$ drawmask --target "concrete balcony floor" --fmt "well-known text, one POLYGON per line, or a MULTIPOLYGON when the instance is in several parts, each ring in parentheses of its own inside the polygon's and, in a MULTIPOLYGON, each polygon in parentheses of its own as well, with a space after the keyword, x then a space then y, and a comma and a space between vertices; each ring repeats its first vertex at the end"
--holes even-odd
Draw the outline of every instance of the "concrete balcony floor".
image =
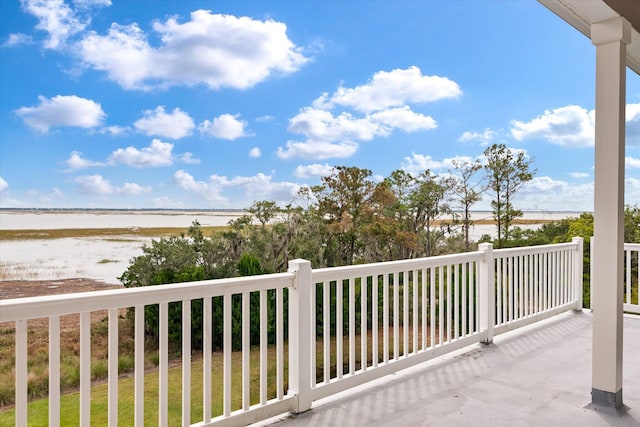
POLYGON ((291 415, 276 422, 278 427, 301 426, 448 426, 640 426, 640 316, 624 316, 624 371, 623 400, 629 411, 621 417, 584 408, 590 403, 592 346, 591 334, 592 316, 588 310, 582 313, 569 312, 530 326, 496 337, 493 344, 488 346, 479 344, 400 372, 332 397, 314 403, 313 409, 297 416, 291 415))

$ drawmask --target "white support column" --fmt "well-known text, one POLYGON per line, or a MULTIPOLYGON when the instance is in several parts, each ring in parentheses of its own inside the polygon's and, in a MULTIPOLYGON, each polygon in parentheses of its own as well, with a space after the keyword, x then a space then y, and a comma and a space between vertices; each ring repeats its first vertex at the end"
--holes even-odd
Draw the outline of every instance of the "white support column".
POLYGON ((593 328, 592 395, 591 406, 596 409, 620 413, 625 409, 622 402, 623 308, 624 181, 625 132, 626 46, 630 41, 630 24, 622 17, 593 24, 591 28, 591 39, 596 48, 595 163, 594 250, 591 255, 593 267, 592 288, 593 328))
POLYGON ((477 249, 484 254, 483 260, 479 264, 479 299, 480 303, 479 310, 479 329, 486 335, 481 343, 490 344, 493 342, 493 331, 495 323, 495 312, 496 308, 495 293, 495 272, 493 246, 491 243, 480 243, 477 249))

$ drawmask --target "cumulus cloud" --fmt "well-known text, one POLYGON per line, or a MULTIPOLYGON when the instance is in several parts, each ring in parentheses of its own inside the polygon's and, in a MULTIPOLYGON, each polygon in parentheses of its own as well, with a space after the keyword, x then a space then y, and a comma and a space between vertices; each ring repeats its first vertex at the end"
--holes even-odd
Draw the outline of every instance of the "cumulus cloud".
POLYGON ((137 195, 151 192, 151 186, 141 186, 135 183, 125 183, 119 190, 120 193, 128 195, 137 195))
POLYGON ((558 200, 562 200, 563 208, 567 210, 578 211, 593 211, 593 193, 594 189, 593 182, 581 184, 572 183, 562 180, 556 180, 547 176, 539 176, 526 183, 518 192, 515 199, 519 208, 537 207, 541 209, 555 209, 558 205, 558 200))
POLYGON ((573 178, 579 179, 588 177, 591 176, 587 173, 579 172, 572 172, 568 174, 573 178))
POLYGON ((123 136, 127 134, 131 129, 127 127, 117 126, 118 125, 114 125, 110 126, 107 126, 102 128, 97 132, 101 134, 106 134, 114 136, 123 136))
POLYGON ((468 156, 457 156, 443 159, 441 161, 433 159, 431 155, 425 155, 413 152, 411 156, 405 158, 401 164, 401 168, 415 176, 419 175, 427 169, 431 171, 437 170, 450 169, 455 167, 455 163, 461 164, 466 163, 471 163, 474 159, 468 156))
POLYGON ((82 153, 77 151, 73 151, 70 156, 65 162, 70 170, 76 170, 88 168, 93 167, 97 167, 104 166, 104 163, 94 161, 82 158, 82 153))
POLYGON ((172 157, 173 144, 169 143, 165 143, 158 139, 153 139, 149 146, 140 149, 130 146, 124 149, 118 149, 111 154, 108 160, 111 165, 122 164, 139 168, 169 166, 173 164, 173 155, 172 157))
POLYGON ((519 141, 526 139, 542 139, 557 145, 572 147, 585 147, 593 145, 595 116, 594 112, 576 105, 563 106, 550 111, 548 110, 541 115, 528 122, 523 122, 516 120, 512 121, 511 133, 514 138, 519 141))
POLYGON ((297 115, 289 119, 288 131, 305 137, 304 141, 288 141, 286 147, 278 147, 278 157, 283 158, 310 158, 322 160, 333 157, 344 158, 351 156, 357 151, 360 142, 367 141, 382 137, 387 137, 398 129, 409 133, 437 128, 436 120, 427 115, 413 111, 409 104, 432 102, 441 99, 458 97, 461 93, 458 84, 448 79, 436 76, 424 76, 418 67, 411 67, 405 70, 382 71, 375 73, 373 77, 367 84, 353 88, 340 87, 332 96, 326 93, 315 100, 311 106, 302 108, 297 115), (338 108, 342 111, 331 111, 338 108))
POLYGON ((116 187, 111 184, 110 181, 104 178, 100 175, 87 175, 76 177, 74 180, 77 186, 78 192, 82 194, 97 195, 103 196, 112 194, 116 191, 116 187))
POLYGON ((6 180, 4 180, 1 176, 0 178, 0 192, 5 191, 9 186, 9 185, 6 180))
POLYGON ((298 184, 284 181, 278 182, 273 181, 273 177, 262 173, 252 176, 238 176, 231 178, 214 174, 210 176, 207 181, 198 181, 191 175, 183 170, 179 170, 173 174, 173 182, 181 188, 185 190, 193 192, 213 204, 221 206, 228 206, 229 199, 221 193, 227 190, 235 194, 244 193, 244 203, 250 203, 254 200, 264 199, 287 202, 292 200, 300 187, 298 184))
POLYGON ((35 28, 43 31, 48 34, 48 38, 44 43, 44 47, 48 49, 55 49, 63 45, 70 36, 84 30, 88 22, 80 19, 72 8, 62 0, 21 0, 22 8, 37 19, 38 23, 35 28))
POLYGON ((488 144, 497 137, 498 133, 488 128, 482 132, 478 132, 466 131, 457 139, 461 142, 466 142, 477 141, 484 145, 488 144))
POLYGON ((325 93, 315 101, 315 106, 321 108, 331 108, 336 105, 353 108, 354 110, 366 113, 404 105, 426 103, 451 98, 458 98, 463 93, 457 83, 445 77, 423 75, 419 67, 412 66, 406 69, 397 69, 390 71, 380 71, 374 74, 371 80, 366 84, 352 88, 339 87, 331 96, 325 93))
POLYGON ((288 141, 285 148, 278 146, 277 156, 282 159, 300 158, 305 159, 315 159, 322 160, 330 158, 347 158, 354 154, 358 148, 358 144, 352 141, 346 141, 337 143, 333 143, 324 141, 318 141, 308 140, 305 142, 288 141))
MULTIPOLYGON (((541 139, 554 144, 567 147, 588 147, 594 145, 595 125, 595 110, 588 110, 575 104, 551 110, 547 110, 541 115, 527 122, 516 120, 512 121, 511 135, 518 141, 526 139, 541 139)), ((640 145, 640 104, 626 104, 626 136, 628 145, 640 145)))
POLYGON ((213 121, 206 120, 199 125, 198 128, 201 133, 219 139, 234 140, 248 135, 246 132, 247 122, 239 119, 239 115, 223 114, 214 118, 213 121))
POLYGON ((9 47, 32 44, 33 40, 31 36, 21 33, 12 33, 3 44, 2 46, 9 47))
POLYGON ((168 197, 164 196, 163 197, 153 198, 152 201, 155 207, 160 208, 180 208, 185 207, 183 203, 179 201, 175 201, 168 197))
POLYGON ((631 157, 625 157, 625 164, 627 168, 639 168, 640 170, 640 159, 631 157))
POLYGON ((176 156, 178 161, 181 163, 188 164, 200 164, 201 160, 197 158, 194 158, 192 153, 190 152, 186 152, 176 156))
POLYGON ((152 38, 160 40, 160 46, 152 46, 147 35, 135 23, 128 25, 113 24, 105 36, 90 31, 79 43, 79 55, 87 66, 107 73, 108 77, 127 89, 145 89, 183 85, 189 86, 203 84, 213 89, 226 87, 244 89, 252 87, 275 74, 285 74, 294 72, 309 61, 298 47, 288 38, 286 24, 269 19, 264 21, 230 15, 214 14, 206 10, 198 10, 191 13, 189 21, 182 23, 175 17, 153 24, 154 33, 152 38))
POLYGON ((138 120, 134 124, 135 128, 140 132, 150 136, 156 136, 174 139, 179 139, 184 137, 190 135, 195 126, 193 121, 189 115, 176 107, 171 113, 166 113, 163 106, 159 106, 154 110, 144 110, 144 117, 138 120))
POLYGON ((262 154, 260 148, 258 147, 254 147, 252 148, 251 148, 248 154, 250 158, 257 158, 261 157, 262 154))
POLYGON ((53 127, 68 126, 87 128, 92 128, 100 125, 106 114, 104 113, 100 104, 92 100, 79 97, 74 95, 66 96, 59 95, 49 99, 39 95, 39 105, 32 107, 22 107, 16 110, 16 114, 21 117, 25 124, 39 132, 46 133, 53 127))
POLYGON ((319 164, 301 165, 297 166, 293 174, 299 178, 306 178, 323 176, 327 176, 331 174, 334 168, 326 163, 324 164, 319 164))
POLYGON ((97 196, 108 196, 113 194, 136 195, 152 192, 151 187, 145 186, 141 186, 135 183, 126 183, 119 187, 111 184, 109 180, 99 175, 87 175, 74 178, 78 192, 82 194, 97 196))
POLYGON ((626 109, 626 138, 627 145, 640 146, 640 102, 635 104, 627 104, 626 109))

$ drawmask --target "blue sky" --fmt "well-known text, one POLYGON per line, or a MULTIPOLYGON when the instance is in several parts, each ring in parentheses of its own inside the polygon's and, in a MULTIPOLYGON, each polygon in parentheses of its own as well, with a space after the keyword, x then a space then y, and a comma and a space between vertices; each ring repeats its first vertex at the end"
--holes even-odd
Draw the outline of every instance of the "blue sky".
MULTIPOLYGON (((378 180, 401 168, 416 174, 427 168, 444 175, 455 158, 477 159, 490 143, 503 143, 532 157, 537 171, 535 179, 520 190, 516 200, 517 208, 590 211, 593 207, 593 127, 595 50, 589 40, 535 1, 248 1, 6 0, 0 4, 0 207, 111 208, 243 208, 263 198, 289 204, 301 186, 314 185, 336 165, 367 167, 378 180)), ((640 204, 640 76, 627 71, 626 203, 640 204)), ((487 197, 474 208, 488 209, 487 197)))

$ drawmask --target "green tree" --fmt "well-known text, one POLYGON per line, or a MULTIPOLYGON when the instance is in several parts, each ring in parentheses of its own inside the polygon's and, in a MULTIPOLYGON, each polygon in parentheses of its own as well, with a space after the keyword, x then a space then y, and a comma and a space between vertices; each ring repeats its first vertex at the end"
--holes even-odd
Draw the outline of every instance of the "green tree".
POLYGON ((454 207, 462 211, 462 224, 464 239, 464 246, 466 251, 470 251, 469 231, 473 223, 471 219, 471 207, 482 199, 483 188, 481 179, 476 179, 479 171, 483 168, 479 160, 458 160, 454 159, 452 162, 453 168, 449 169, 449 176, 446 184, 450 190, 452 197, 454 207))
POLYGON ((532 179, 535 171, 532 167, 532 160, 526 156, 525 152, 511 149, 502 144, 494 144, 483 151, 486 159, 485 170, 488 189, 492 191, 494 197, 491 203, 497 227, 497 248, 502 247, 504 242, 509 240, 510 236, 509 232, 514 218, 522 216, 522 211, 515 209, 513 205, 513 198, 517 192, 524 184, 532 179))

